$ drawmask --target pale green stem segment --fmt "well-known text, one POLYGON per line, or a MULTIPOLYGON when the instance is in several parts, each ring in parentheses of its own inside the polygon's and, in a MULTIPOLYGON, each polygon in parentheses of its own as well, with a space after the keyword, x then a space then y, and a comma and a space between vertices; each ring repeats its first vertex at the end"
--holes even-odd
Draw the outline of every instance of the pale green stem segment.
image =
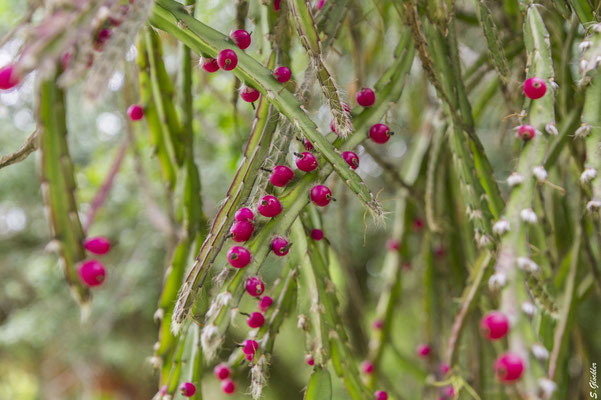
POLYGON ((341 94, 324 62, 319 34, 315 22, 311 13, 311 4, 309 0, 292 0, 287 3, 289 3, 290 11, 294 19, 298 34, 301 42, 310 57, 312 66, 319 82, 324 96, 334 117, 334 121, 336 132, 340 137, 347 137, 352 131, 352 126, 349 113, 344 109, 344 105, 341 94))
MULTIPOLYGON (((317 131, 317 127, 302 109, 298 100, 273 77, 271 71, 263 66, 253 58, 245 53, 234 48, 238 58, 238 66, 232 71, 236 76, 252 85, 262 93, 264 97, 292 122, 295 128, 312 143, 317 152, 321 154, 343 181, 376 216, 382 215, 381 207, 363 181, 341 158, 329 141, 317 131)), ((180 4, 172 0, 158 0, 150 20, 153 25, 170 33, 197 52, 215 57, 221 50, 234 47, 227 37, 192 17, 180 4)))
POLYGON ((474 0, 477 11, 478 18, 488 45, 488 51, 492 59, 493 64, 502 82, 503 86, 507 85, 509 77, 509 66, 501 41, 501 37, 498 32, 496 25, 490 11, 486 5, 484 0, 474 0))
POLYGON ((76 189, 73 166, 68 149, 65 100, 65 93, 56 85, 55 77, 39 82, 38 91, 37 118, 40 137, 41 158, 41 189, 47 209, 51 232, 60 256, 66 280, 71 289, 73 296, 82 308, 82 316, 86 316, 91 296, 88 288, 83 285, 78 276, 78 263, 86 257, 83 247, 84 234, 79 218, 75 193, 76 189))
POLYGON ((601 140, 601 72, 595 71, 595 75, 590 85, 586 90, 584 107, 582 114, 582 122, 585 129, 589 129, 589 133, 586 137, 586 151, 587 157, 584 165, 585 169, 580 177, 583 184, 590 184, 591 188, 591 198, 587 205, 588 210, 598 214, 601 209, 601 152, 600 148, 601 140))
POLYGON ((332 385, 330 375, 327 369, 324 369, 320 367, 317 367, 311 376, 307 389, 305 393, 304 400, 328 400, 332 399, 332 385))

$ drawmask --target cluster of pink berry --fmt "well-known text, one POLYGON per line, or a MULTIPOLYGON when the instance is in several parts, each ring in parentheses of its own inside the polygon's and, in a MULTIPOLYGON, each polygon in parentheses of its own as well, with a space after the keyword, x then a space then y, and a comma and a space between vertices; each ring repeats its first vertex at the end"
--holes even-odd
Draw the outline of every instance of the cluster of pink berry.
MULTIPOLYGON (((184 382, 179 386, 179 390, 182 396, 187 397, 192 397, 196 392, 196 387, 193 383, 189 382, 184 382)), ((161 397, 167 395, 167 385, 164 385, 161 389, 160 391, 161 397)))
MULTIPOLYGON (((546 84, 544 80, 540 78, 536 77, 531 77, 524 82, 523 89, 524 94, 529 98, 533 100, 539 99, 545 95, 547 90, 546 84)), ((528 141, 532 139, 536 134, 536 128, 531 125, 526 124, 518 127, 518 137, 524 141, 528 141)))
MULTIPOLYGON (((89 287, 95 287, 100 285, 105 281, 106 275, 106 270, 103 264, 100 261, 93 259, 82 261, 78 268, 78 274, 82 282, 89 287)), ((89 252, 96 255, 103 255, 109 252, 111 247, 109 240, 101 236, 88 238, 84 242, 84 248, 89 252)))

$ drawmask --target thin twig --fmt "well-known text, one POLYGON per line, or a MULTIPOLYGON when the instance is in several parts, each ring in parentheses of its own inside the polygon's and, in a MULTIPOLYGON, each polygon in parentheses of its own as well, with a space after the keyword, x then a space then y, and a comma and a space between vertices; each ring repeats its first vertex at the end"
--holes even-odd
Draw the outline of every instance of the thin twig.
POLYGON ((23 145, 16 151, 0 158, 0 169, 19 162, 24 160, 34 151, 38 149, 39 143, 37 139, 38 135, 38 131, 36 130, 28 137, 23 145))

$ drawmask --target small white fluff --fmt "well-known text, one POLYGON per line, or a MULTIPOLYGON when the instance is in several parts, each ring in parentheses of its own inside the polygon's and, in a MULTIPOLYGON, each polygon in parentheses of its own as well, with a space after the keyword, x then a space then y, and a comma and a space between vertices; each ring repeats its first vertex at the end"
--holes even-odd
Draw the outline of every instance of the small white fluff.
POLYGON ((586 184, 593 180, 596 176, 597 172, 595 168, 586 168, 582 173, 580 177, 580 180, 582 184, 586 184))
POLYGON ((584 40, 579 44, 579 48, 581 51, 585 51, 589 49, 592 43, 588 40, 584 40))
POLYGON ((578 138, 584 138, 588 136, 591 130, 591 125, 587 123, 582 123, 580 127, 575 131, 575 137, 578 138))
POLYGON ((552 398, 553 394, 557 388, 557 387, 556 383, 551 380, 547 378, 541 378, 538 380, 538 384, 541 394, 543 400, 547 400, 552 398))
POLYGON ((548 177, 548 173, 547 172, 543 166, 537 166, 533 168, 533 174, 536 178, 539 183, 540 183, 544 182, 547 178, 548 177))
POLYGON ((536 343, 531 346, 531 350, 534 356, 539 360, 543 361, 548 359, 549 357, 549 353, 547 349, 541 344, 540 343, 536 343))
POLYGON ((502 288, 506 285, 507 281, 507 276, 503 273, 499 272, 494 274, 490 277, 488 282, 489 288, 492 291, 498 290, 502 288))
POLYGON ((521 219, 525 222, 527 223, 534 224, 538 222, 538 220, 537 216, 534 211, 530 208, 525 209, 521 210, 520 215, 521 219))
POLYGON ((586 207, 589 212, 591 212, 599 209, 600 207, 601 209, 601 201, 596 200, 592 200, 588 202, 586 207))
POLYGON ((537 271, 539 267, 538 266, 535 262, 530 259, 526 257, 518 257, 517 260, 517 264, 519 268, 526 271, 533 272, 537 271))
POLYGON ((493 226, 493 231, 495 234, 502 235, 510 230, 510 223, 504 218, 500 218, 493 226))
POLYGON ((512 187, 520 184, 524 181, 524 177, 516 172, 513 172, 507 179, 507 181, 508 185, 512 187))
POLYGON ((522 311, 527 315, 531 317, 533 316, 536 310, 536 306, 533 303, 529 302, 526 302, 522 303, 522 311))
POLYGON ((545 130, 548 134, 552 135, 557 136, 559 133, 554 123, 547 123, 545 126, 545 130))

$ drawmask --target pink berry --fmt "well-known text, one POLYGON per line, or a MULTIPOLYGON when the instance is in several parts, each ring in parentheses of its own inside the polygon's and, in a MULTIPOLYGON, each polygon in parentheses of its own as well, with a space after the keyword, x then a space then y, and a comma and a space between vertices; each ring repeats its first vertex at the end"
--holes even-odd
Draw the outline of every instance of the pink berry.
POLYGON ((383 327, 383 321, 379 319, 373 322, 372 327, 376 330, 381 330, 383 327))
POLYGON ((250 46, 251 42, 251 38, 250 34, 246 31, 242 29, 239 29, 234 31, 230 33, 230 37, 241 50, 244 50, 250 46))
POLYGON ((392 134, 388 126, 384 124, 379 123, 372 126, 369 131, 370 138, 376 143, 381 144, 386 143, 390 138, 392 134))
POLYGON ((521 376, 524 370, 524 363, 519 355, 511 353, 505 353, 500 356, 496 361, 494 365, 495 374, 500 381, 508 383, 518 380, 521 376))
POLYGON ((400 247, 400 243, 399 241, 394 239, 389 239, 391 240, 388 240, 386 245, 388 250, 391 251, 398 251, 400 247))
POLYGON ((434 251, 435 258, 440 259, 444 258, 446 255, 446 250, 444 246, 440 245, 436 247, 434 251))
POLYGON ((308 152, 303 152, 301 153, 295 153, 296 157, 296 166, 302 171, 306 172, 310 172, 314 170, 318 167, 318 163, 316 157, 312 153, 308 152))
POLYGON ((230 368, 226 365, 222 363, 215 366, 214 371, 213 369, 214 374, 219 380, 223 380, 228 378, 231 374, 231 372, 230 368))
POLYGON ((81 263, 78 269, 78 273, 80 278, 87 286, 91 287, 95 287, 100 285, 104 282, 106 275, 106 270, 103 264, 96 260, 88 260, 81 263))
POLYGON ((252 103, 258 100, 260 93, 257 89, 245 85, 241 88, 240 92, 240 96, 243 100, 247 102, 252 103))
POLYGON ((269 296, 263 296, 259 301, 258 308, 263 312, 265 312, 273 303, 273 299, 269 296))
POLYGON ((219 67, 227 71, 233 70, 237 66, 238 58, 234 50, 226 49, 221 51, 218 55, 217 60, 219 67))
POLYGON ((361 365, 361 369, 364 374, 369 374, 373 373, 374 369, 374 364, 369 361, 363 361, 361 365))
POLYGON ((236 388, 235 384, 232 380, 228 379, 226 379, 222 381, 221 386, 222 391, 226 394, 231 394, 235 393, 236 388))
POLYGON ((375 101, 375 95, 372 89, 368 88, 362 88, 356 95, 356 100, 358 104, 364 107, 368 107, 373 105, 375 101))
POLYGON ((274 76, 280 83, 284 83, 289 81, 291 78, 291 71, 288 67, 282 66, 277 68, 276 68, 274 72, 274 76))
POLYGON ((68 67, 70 63, 72 57, 72 53, 68 51, 67 51, 63 53, 61 57, 61 66, 63 70, 66 70, 68 67))
POLYGON ((161 397, 162 396, 163 396, 167 394, 167 385, 163 385, 160 390, 161 397))
POLYGON ((314 366, 315 362, 313 357, 309 354, 308 353, 305 357, 305 362, 310 366, 314 366))
POLYGON ((531 99, 538 99, 544 96, 547 89, 545 81, 542 79, 537 77, 533 77, 526 80, 523 87, 524 94, 531 99))
POLYGON ((387 392, 381 390, 374 392, 374 396, 375 400, 388 400, 388 397, 387 392))
POLYGON ((251 259, 251 252, 244 247, 240 246, 235 246, 230 248, 227 253, 227 257, 228 263, 232 266, 236 268, 244 268, 250 263, 251 259))
POLYGON ((208 57, 202 57, 201 61, 201 65, 204 70, 210 73, 211 73, 215 72, 219 70, 219 65, 216 59, 208 57))
POLYGON ((277 187, 285 187, 294 177, 294 171, 288 167, 283 165, 279 165, 274 167, 270 175, 269 179, 272 184, 277 187))
POLYGON ((180 393, 185 397, 192 397, 196 392, 196 388, 194 384, 190 382, 184 382, 186 383, 182 383, 179 387, 180 393))
POLYGON ((272 195, 266 195, 259 200, 257 208, 260 214, 266 217, 275 217, 281 212, 283 208, 278 198, 272 195))
POLYGON ((137 121, 143 118, 144 116, 144 111, 142 106, 138 104, 133 104, 128 108, 127 112, 129 116, 132 121, 137 121))
POLYGON ((532 139, 536 134, 536 130, 533 126, 529 125, 522 125, 518 127, 518 137, 524 141, 528 141, 532 139))
POLYGON ((441 365, 440 363, 439 370, 440 374, 444 377, 450 370, 449 364, 443 363, 441 365))
POLYGON ((292 244, 286 239, 282 237, 275 237, 272 241, 271 246, 273 253, 278 256, 283 256, 287 255, 292 244))
POLYGON ((105 43, 112 35, 112 34, 111 30, 107 28, 102 28, 98 33, 96 40, 101 43, 105 43))
POLYGON ((19 84, 20 80, 16 74, 14 70, 14 65, 8 65, 0 68, 0 89, 7 90, 12 88, 19 84))
POLYGON ((94 254, 99 255, 103 255, 109 252, 111 246, 109 241, 107 238, 101 236, 88 238, 84 241, 84 248, 88 251, 94 254))
POLYGON ((325 1, 327 0, 319 0, 316 6, 316 7, 318 10, 322 9, 325 4, 325 1))
POLYGON ((455 395, 455 391, 453 386, 447 386, 443 388, 441 388, 440 392, 444 400, 445 399, 452 399, 455 395))
POLYGON ((245 221, 236 221, 232 226, 230 230, 230 234, 232 235, 232 239, 236 242, 246 242, 252 235, 254 230, 254 226, 251 222, 245 221))
POLYGON ((304 148, 308 151, 310 151, 314 149, 314 147, 310 141, 306 139, 303 139, 303 144, 304 148))
POLYGON ((482 318, 480 325, 480 331, 484 337, 490 340, 496 340, 504 337, 507 333, 509 329, 509 321, 505 314, 501 312, 497 311, 491 311, 482 318))
POLYGON ((310 193, 310 197, 315 205, 323 207, 328 205, 332 199, 332 194, 330 190, 327 186, 323 185, 317 185, 312 188, 310 193))
POLYGON ((255 276, 256 277, 249 277, 246 282, 245 285, 246 290, 249 295, 253 297, 257 297, 259 296, 264 292, 265 288, 264 284, 261 279, 255 276))
POLYGON ((356 153, 350 151, 346 151, 342 153, 342 157, 353 170, 357 169, 359 165, 359 158, 356 153))
POLYGON ((424 225, 424 221, 420 218, 415 218, 413 221, 413 227, 414 231, 420 231, 423 229, 424 225))
POLYGON ((236 212, 234 217, 235 221, 247 221, 252 222, 254 219, 254 213, 249 208, 245 207, 240 209, 236 212))
POLYGON ((312 239, 317 241, 321 240, 324 236, 324 234, 322 230, 318 229, 313 229, 311 232, 311 237, 312 239))
POLYGON ((280 1, 282 0, 274 0, 273 7, 274 7, 274 11, 279 11, 280 9, 280 1))
POLYGON ((259 347, 257 342, 249 339, 250 340, 246 340, 242 350, 245 355, 245 356, 248 361, 252 361, 256 352, 258 348, 259 347))
POLYGON ((420 344, 419 346, 418 344, 416 351, 418 355, 419 356, 423 358, 428 357, 430 353, 431 349, 429 345, 425 344, 420 344))
POLYGON ((258 312, 255 312, 251 313, 247 320, 247 323, 249 327, 253 329, 258 328, 264 325, 265 321, 265 319, 262 313, 258 312))

